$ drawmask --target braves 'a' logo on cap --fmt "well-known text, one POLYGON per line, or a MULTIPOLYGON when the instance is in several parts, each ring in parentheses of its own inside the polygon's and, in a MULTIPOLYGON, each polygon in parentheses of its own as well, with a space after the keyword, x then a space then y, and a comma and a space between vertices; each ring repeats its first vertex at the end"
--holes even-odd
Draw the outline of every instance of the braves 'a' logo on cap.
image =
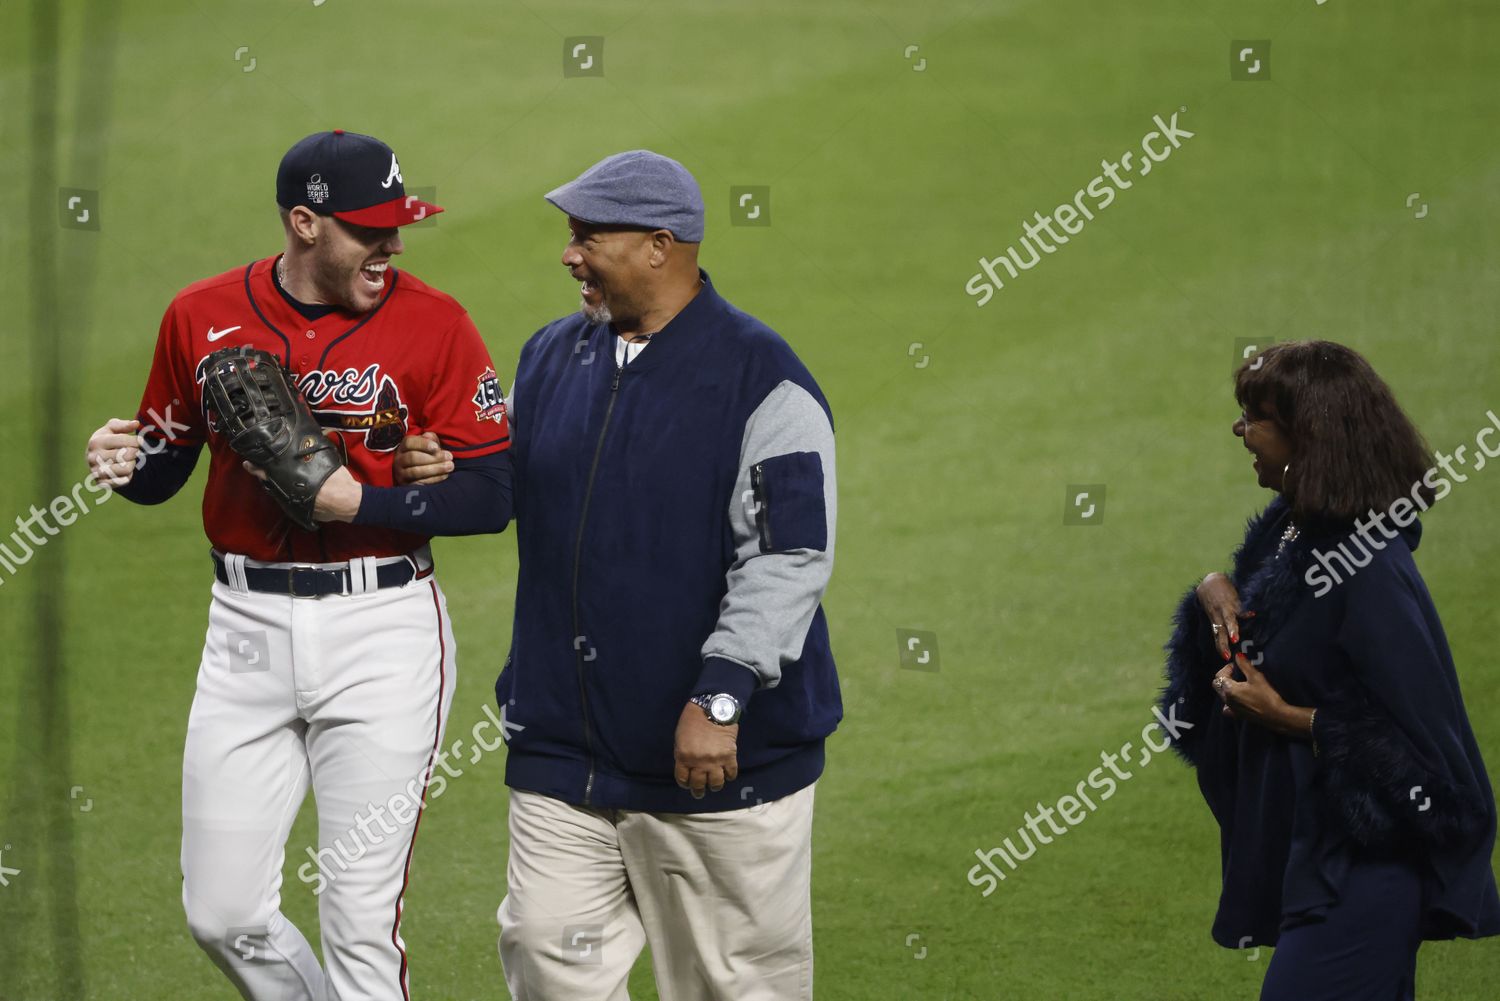
POLYGON ((391 162, 388 175, 386 179, 381 185, 382 188, 390 188, 393 182, 398 182, 404 184, 404 179, 402 176, 396 156, 392 152, 391 162))
POLYGON ((506 411, 505 402, 496 373, 492 368, 488 368, 477 378, 477 388, 472 400, 476 407, 476 421, 492 420, 497 423, 504 422, 506 411))
POLYGON ((329 199, 330 193, 329 185, 321 179, 321 173, 313 173, 309 179, 306 186, 308 200, 315 204, 321 204, 329 199))

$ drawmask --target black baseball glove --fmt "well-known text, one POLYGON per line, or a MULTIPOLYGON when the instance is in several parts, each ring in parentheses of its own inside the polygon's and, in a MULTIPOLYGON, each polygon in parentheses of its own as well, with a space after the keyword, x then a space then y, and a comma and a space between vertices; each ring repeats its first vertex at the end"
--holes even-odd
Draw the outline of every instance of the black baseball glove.
POLYGON ((235 452, 265 472, 264 484, 288 516, 306 531, 318 528, 313 518, 314 502, 322 484, 345 463, 339 449, 324 433, 310 407, 274 354, 247 346, 223 348, 204 360, 203 400, 214 429, 225 436, 235 452))

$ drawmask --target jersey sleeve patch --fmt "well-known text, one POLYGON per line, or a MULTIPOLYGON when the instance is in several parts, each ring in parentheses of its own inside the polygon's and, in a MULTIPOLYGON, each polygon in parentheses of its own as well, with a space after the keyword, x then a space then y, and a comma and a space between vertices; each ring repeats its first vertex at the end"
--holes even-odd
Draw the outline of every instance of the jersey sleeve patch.
POLYGON ((475 393, 471 399, 475 407, 475 417, 478 422, 489 420, 504 426, 506 418, 506 404, 497 375, 493 368, 487 368, 477 377, 475 393))

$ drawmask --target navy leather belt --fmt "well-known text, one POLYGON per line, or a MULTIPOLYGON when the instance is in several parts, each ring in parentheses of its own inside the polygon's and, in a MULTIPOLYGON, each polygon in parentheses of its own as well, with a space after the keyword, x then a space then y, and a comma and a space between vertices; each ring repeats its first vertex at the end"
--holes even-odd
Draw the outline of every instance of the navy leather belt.
MULTIPOLYGON (((331 568, 308 566, 292 566, 281 568, 246 566, 243 571, 246 585, 250 591, 299 597, 313 597, 351 593, 351 572, 347 567, 331 568)), ((384 563, 376 567, 376 584, 378 588, 399 587, 409 583, 418 574, 411 560, 403 559, 397 562, 384 563)), ((228 570, 222 557, 214 552, 215 576, 221 583, 230 584, 228 570)))

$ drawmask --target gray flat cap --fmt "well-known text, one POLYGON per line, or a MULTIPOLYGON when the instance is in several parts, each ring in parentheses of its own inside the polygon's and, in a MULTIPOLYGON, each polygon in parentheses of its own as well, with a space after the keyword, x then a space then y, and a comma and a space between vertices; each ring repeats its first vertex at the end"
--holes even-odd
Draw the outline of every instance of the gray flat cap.
POLYGON ((647 150, 634 150, 613 155, 595 164, 574 180, 555 189, 545 196, 546 200, 572 217, 595 225, 621 225, 668 230, 681 242, 693 243, 702 242, 704 230, 704 205, 699 187, 690 172, 677 161, 647 150))

